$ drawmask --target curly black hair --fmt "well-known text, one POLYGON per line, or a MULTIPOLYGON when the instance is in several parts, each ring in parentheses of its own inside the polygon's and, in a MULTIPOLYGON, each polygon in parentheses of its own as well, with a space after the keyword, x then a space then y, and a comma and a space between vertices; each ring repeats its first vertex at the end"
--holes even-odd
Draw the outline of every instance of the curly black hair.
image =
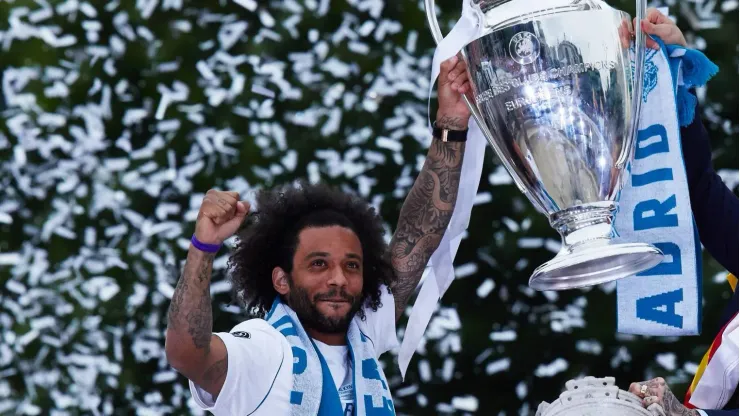
MULTIPOLYGON (((264 317, 277 295, 272 282, 272 270, 278 266, 288 273, 292 272, 294 255, 297 247, 299 233, 306 228, 338 225, 351 229, 358 237, 363 250, 363 285, 361 305, 377 310, 381 305, 381 284, 385 284, 389 289, 395 277, 385 241, 382 219, 368 203, 356 196, 322 184, 310 184, 302 181, 275 189, 260 191, 256 198, 258 211, 249 214, 237 235, 238 243, 229 260, 229 275, 235 300, 246 309, 247 315, 254 317, 264 317)), ((364 320, 364 314, 361 308, 358 314, 364 320)))

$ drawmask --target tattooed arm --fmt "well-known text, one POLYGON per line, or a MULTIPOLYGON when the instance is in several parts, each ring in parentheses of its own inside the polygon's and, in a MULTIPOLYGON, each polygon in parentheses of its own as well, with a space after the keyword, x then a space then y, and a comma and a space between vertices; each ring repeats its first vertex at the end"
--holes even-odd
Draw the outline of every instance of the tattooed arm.
POLYGON ((227 356, 225 347, 221 339, 212 334, 212 320, 211 299, 209 289, 212 265, 214 256, 191 247, 188 253, 187 261, 174 293, 169 309, 165 348, 168 361, 176 370, 211 394, 217 396, 225 379, 227 364, 227 356))
MULTIPOLYGON (((174 293, 169 309, 165 348, 167 360, 175 369, 216 398, 220 392, 226 377, 228 362, 226 347, 220 338, 212 334, 212 309, 209 289, 214 255, 190 246, 185 266, 174 293)), ((209 191, 203 201, 196 224, 196 238, 205 243, 219 244, 235 232, 241 223, 248 210, 248 204, 238 201, 238 194, 230 192, 209 191)))
POLYGON ((445 230, 449 222, 455 205, 460 177, 460 173, 465 143, 444 143, 435 139, 432 144, 425 163, 402 207, 397 228, 390 245, 393 266, 396 273, 396 281, 392 288, 396 309, 396 320, 400 319, 410 296, 418 284, 428 260, 439 245, 445 230))
MULTIPOLYGON (((408 300, 418 284, 428 260, 439 245, 451 218, 456 201, 465 146, 465 142, 444 142, 434 138, 424 165, 402 207, 396 231, 389 247, 393 266, 396 274, 396 280, 391 288, 394 297, 397 321, 402 315, 408 300)), ((436 124, 438 127, 452 130, 466 130, 470 114, 461 96, 469 90, 465 63, 455 57, 442 63, 439 80, 439 107, 436 124)))

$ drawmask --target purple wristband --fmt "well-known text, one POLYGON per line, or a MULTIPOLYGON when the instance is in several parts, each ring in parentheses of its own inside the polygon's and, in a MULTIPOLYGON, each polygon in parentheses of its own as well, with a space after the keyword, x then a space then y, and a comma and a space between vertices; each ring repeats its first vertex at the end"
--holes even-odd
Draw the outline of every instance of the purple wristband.
POLYGON ((194 247, 201 251, 208 253, 216 253, 221 249, 222 244, 208 244, 200 242, 196 237, 194 233, 191 238, 191 242, 194 247))

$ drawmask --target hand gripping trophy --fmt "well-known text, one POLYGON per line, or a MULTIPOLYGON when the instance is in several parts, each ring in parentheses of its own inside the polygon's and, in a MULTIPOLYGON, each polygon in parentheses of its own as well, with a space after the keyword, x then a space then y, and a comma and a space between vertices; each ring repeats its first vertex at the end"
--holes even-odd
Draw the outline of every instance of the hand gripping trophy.
MULTIPOLYGON (((627 167, 632 158, 640 111, 643 71, 645 40, 637 24, 634 72, 628 34, 633 22, 628 14, 613 8, 601 0, 464 0, 464 16, 476 21, 479 36, 463 47, 462 54, 467 63, 473 98, 466 97, 474 119, 521 191, 560 234, 563 242, 562 249, 554 258, 536 269, 530 279, 529 285, 538 290, 559 290, 594 285, 634 275, 660 263, 664 255, 655 246, 638 242, 616 243, 613 223, 627 167)), ((436 18, 434 0, 424 0, 431 31, 438 43, 443 39, 436 18)), ((645 0, 637 0, 637 18, 640 22, 645 14, 645 0)))

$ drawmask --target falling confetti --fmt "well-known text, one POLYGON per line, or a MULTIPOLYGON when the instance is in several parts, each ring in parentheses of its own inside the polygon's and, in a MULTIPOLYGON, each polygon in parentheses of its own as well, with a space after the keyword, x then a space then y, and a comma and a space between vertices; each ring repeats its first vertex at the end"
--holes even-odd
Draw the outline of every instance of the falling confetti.
MULTIPOLYGON (((50 414, 200 414, 184 382, 163 357, 166 314, 204 193, 211 187, 235 190, 253 204, 255 191, 306 176, 311 182, 325 181, 359 193, 384 216, 389 239, 401 205, 424 162, 424 153, 430 141, 426 103, 433 45, 419 1, 299 0, 276 1, 234 0, 210 1, 150 0, 98 2, 67 0, 60 2, 6 2, 1 10, 0 46, 3 50, 0 148, 0 414, 25 415, 50 414)), ((469 229, 462 242, 455 269, 457 279, 433 317, 406 380, 400 380, 392 354, 383 358, 399 414, 527 413, 541 401, 556 398, 565 381, 592 368, 610 368, 620 381, 662 371, 684 384, 696 368, 696 340, 644 347, 643 356, 630 352, 640 339, 614 335, 614 298, 609 289, 539 293, 526 287, 527 275, 561 248, 545 218, 535 212, 502 166, 488 156, 469 229)), ((730 187, 737 188, 737 117, 716 101, 715 83, 698 95, 707 101, 704 117, 715 135, 721 177, 730 187)), ((213 264, 214 330, 226 331, 243 319, 241 309, 230 302, 226 273, 229 253, 224 249, 213 264)), ((713 26, 737 9, 737 1, 726 1, 710 12, 702 0, 682 12, 696 29, 713 26)), ((686 37, 712 57, 725 42, 695 33, 686 37)), ((455 21, 455 7, 445 5, 443 25, 455 21)), ((736 67, 720 61, 723 73, 735 73, 736 67)), ((405 317, 398 328, 402 337, 405 317)))

